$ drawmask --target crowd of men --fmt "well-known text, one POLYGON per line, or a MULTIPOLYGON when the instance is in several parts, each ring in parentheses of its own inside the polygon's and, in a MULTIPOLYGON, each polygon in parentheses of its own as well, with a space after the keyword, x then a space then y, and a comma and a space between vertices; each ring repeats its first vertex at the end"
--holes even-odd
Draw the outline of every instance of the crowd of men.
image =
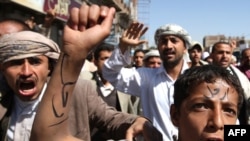
MULTIPOLYGON (((15 19, 4 19, 0 21, 0 139, 4 141, 29 141, 61 140, 70 141, 78 140, 95 141, 117 140, 160 141, 191 141, 224 140, 224 125, 231 124, 240 124, 245 125, 250 124, 250 48, 243 49, 239 62, 233 63, 233 52, 236 45, 231 41, 221 40, 213 44, 211 52, 205 58, 203 57, 205 50, 202 44, 192 39, 187 30, 177 24, 164 24, 155 30, 155 41, 156 47, 148 50, 143 50, 137 47, 148 41, 140 39, 149 30, 143 23, 133 22, 121 35, 118 46, 104 42, 109 35, 116 9, 104 6, 88 5, 83 4, 80 8, 72 8, 68 21, 65 26, 62 39, 64 43, 61 47, 47 36, 37 31, 33 31, 26 22, 15 19), (87 61, 92 64, 96 67, 94 71, 89 71, 86 61, 90 54, 94 58, 87 61), (136 50, 131 58, 131 46, 136 50), (207 61, 208 57, 212 61, 207 61)), ((49 24, 43 27, 49 28, 49 24)))

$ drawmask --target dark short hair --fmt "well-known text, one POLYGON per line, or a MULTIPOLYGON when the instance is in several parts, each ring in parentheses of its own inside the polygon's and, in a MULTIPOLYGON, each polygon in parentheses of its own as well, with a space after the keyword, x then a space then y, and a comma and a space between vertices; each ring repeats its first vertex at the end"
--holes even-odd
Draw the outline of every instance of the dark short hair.
POLYGON ((195 49, 196 49, 200 52, 202 52, 202 49, 200 45, 196 44, 194 46, 187 50, 190 52, 195 49))
POLYGON ((112 52, 114 49, 114 45, 108 43, 102 42, 102 43, 98 45, 94 51, 94 58, 97 59, 101 56, 99 55, 101 51, 108 51, 112 52))
POLYGON ((134 56, 139 52, 143 52, 141 53, 145 54, 145 51, 143 49, 139 48, 140 49, 136 49, 134 52, 133 56, 134 56))
POLYGON ((250 48, 246 48, 242 50, 241 55, 241 59, 242 57, 246 51, 250 50, 250 48))
POLYGON ((230 42, 227 40, 221 40, 213 44, 211 53, 215 53, 213 52, 217 49, 214 49, 218 46, 216 45, 223 44, 227 44, 231 46, 230 42))
POLYGON ((239 112, 243 102, 244 94, 243 90, 240 83, 238 79, 235 75, 233 75, 226 69, 225 68, 214 65, 205 65, 201 66, 196 66, 191 68, 187 70, 181 75, 179 77, 176 81, 174 85, 174 104, 177 108, 179 111, 183 101, 191 95, 191 90, 197 86, 199 84, 203 82, 211 83, 215 83, 216 79, 221 79, 223 80, 237 91, 239 100, 238 103, 238 111, 239 109, 239 112))

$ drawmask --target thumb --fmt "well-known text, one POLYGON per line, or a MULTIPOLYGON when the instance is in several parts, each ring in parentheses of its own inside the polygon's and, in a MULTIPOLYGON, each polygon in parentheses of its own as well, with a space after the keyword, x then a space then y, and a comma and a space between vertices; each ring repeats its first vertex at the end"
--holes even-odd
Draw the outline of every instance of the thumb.
POLYGON ((148 41, 146 40, 140 40, 139 43, 140 44, 148 43, 148 41))
POLYGON ((125 138, 126 136, 126 140, 124 141, 133 141, 133 139, 136 133, 135 132, 133 125, 132 124, 132 128, 131 126, 127 131, 126 134, 125 138))
POLYGON ((133 135, 128 133, 126 135, 126 140, 124 141, 133 141, 133 135))

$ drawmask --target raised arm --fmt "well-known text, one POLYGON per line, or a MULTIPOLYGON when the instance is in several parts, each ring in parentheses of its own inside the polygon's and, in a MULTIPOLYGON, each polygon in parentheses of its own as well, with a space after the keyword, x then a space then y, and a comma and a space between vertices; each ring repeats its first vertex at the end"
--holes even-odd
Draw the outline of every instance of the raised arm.
POLYGON ((140 75, 135 68, 125 68, 125 66, 131 65, 130 47, 136 47, 139 45, 147 42, 146 40, 142 40, 141 38, 148 29, 149 28, 145 27, 142 23, 136 22, 132 22, 129 27, 125 30, 120 38, 118 46, 113 52, 111 57, 106 61, 103 67, 102 74, 103 72, 103 77, 110 82, 119 90, 126 93, 133 95, 139 96, 140 92, 140 85, 141 77, 140 75))
POLYGON ((62 52, 59 59, 57 64, 54 70, 46 91, 42 100, 39 106, 36 117, 34 121, 31 136, 31 141, 45 141, 49 140, 54 141, 54 140, 63 141, 70 141, 79 140, 70 135, 68 128, 68 116, 72 94, 77 79, 80 72, 85 59, 90 50, 103 40, 109 35, 115 10, 114 8, 103 7, 105 6, 100 7, 96 5, 88 6, 84 4, 79 8, 74 8, 71 10, 70 17, 67 24, 64 29, 63 44, 62 52))

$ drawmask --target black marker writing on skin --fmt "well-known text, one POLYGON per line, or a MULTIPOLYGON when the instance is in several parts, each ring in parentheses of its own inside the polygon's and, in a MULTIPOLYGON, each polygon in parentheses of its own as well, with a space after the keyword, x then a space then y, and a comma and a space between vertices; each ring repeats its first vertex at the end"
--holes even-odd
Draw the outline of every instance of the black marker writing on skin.
MULTIPOLYGON (((63 84, 61 96, 62 100, 62 107, 65 108, 67 106, 69 93, 66 91, 66 87, 70 85, 72 85, 76 83, 76 81, 72 82, 65 82, 65 80, 63 78, 63 64, 66 54, 64 54, 63 57, 61 65, 61 70, 60 74, 61 78, 61 83, 63 84)), ((63 117, 64 113, 58 113, 58 111, 57 111, 53 101, 54 101, 54 98, 55 94, 52 99, 52 106, 53 112, 56 118, 60 118, 63 117)), ((68 117, 64 118, 66 119, 63 119, 59 122, 55 124, 51 125, 50 126, 50 127, 53 126, 60 124, 67 120, 68 117)))
MULTIPOLYGON (((211 95, 209 96, 207 96, 205 95, 206 98, 212 98, 220 93, 220 89, 218 88, 213 89, 213 91, 207 84, 207 87, 211 95)), ((227 96, 229 92, 229 88, 227 88, 226 92, 224 94, 220 99, 220 100, 224 100, 227 96)))

